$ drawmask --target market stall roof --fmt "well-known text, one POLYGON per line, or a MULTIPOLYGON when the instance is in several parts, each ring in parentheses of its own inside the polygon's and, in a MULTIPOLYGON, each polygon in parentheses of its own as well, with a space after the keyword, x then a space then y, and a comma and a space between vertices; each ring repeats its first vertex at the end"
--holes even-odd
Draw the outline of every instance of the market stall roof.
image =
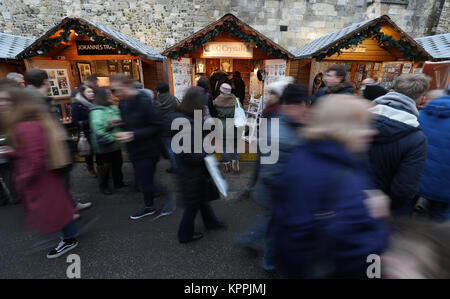
POLYGON ((242 28, 243 30, 256 37, 262 42, 275 50, 280 52, 288 58, 292 58, 295 56, 293 54, 276 43, 253 28, 249 25, 242 21, 232 14, 227 14, 218 20, 208 25, 202 29, 198 31, 167 49, 162 52, 162 55, 166 56, 170 56, 171 53, 177 52, 188 44, 193 42, 198 39, 204 37, 215 30, 226 22, 234 22, 237 26, 242 28))
POLYGON ((129 50, 133 55, 139 56, 151 60, 161 60, 165 59, 158 52, 147 45, 127 35, 104 26, 82 18, 76 17, 66 17, 58 24, 52 28, 17 55, 18 58, 23 58, 32 51, 36 51, 39 50, 40 44, 44 41, 50 39, 50 37, 60 30, 67 28, 74 24, 86 26, 90 30, 107 38, 118 44, 124 48, 129 50))
POLYGON ((412 48, 416 48, 420 55, 426 58, 431 58, 430 54, 419 44, 392 21, 386 14, 380 17, 369 19, 342 29, 319 38, 308 44, 294 51, 295 59, 310 58, 314 58, 330 48, 342 42, 351 38, 369 27, 377 25, 388 24, 408 42, 412 48))
POLYGON ((447 34, 442 34, 425 37, 418 38, 414 39, 435 59, 450 59, 450 33, 445 33, 447 34))
POLYGON ((12 35, 4 33, 0 33, 0 60, 7 61, 12 61, 17 60, 16 55, 30 45, 34 40, 33 38, 24 37, 20 36, 12 35))

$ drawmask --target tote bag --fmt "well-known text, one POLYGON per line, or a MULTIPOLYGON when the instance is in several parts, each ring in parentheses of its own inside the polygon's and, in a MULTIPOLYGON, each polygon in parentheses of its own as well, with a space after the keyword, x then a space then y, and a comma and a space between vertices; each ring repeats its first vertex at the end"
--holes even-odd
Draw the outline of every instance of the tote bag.
POLYGON ((235 109, 234 118, 234 124, 236 128, 244 127, 246 124, 247 120, 244 109, 242 107, 240 103, 239 99, 236 99, 235 109))

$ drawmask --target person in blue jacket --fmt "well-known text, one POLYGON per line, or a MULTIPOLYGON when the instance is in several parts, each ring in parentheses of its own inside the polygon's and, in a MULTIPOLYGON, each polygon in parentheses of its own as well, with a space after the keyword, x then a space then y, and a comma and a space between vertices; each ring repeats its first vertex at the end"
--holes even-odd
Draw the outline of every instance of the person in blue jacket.
POLYGON ((371 138, 376 132, 369 127, 371 115, 367 110, 371 104, 364 100, 348 95, 329 95, 312 108, 309 123, 300 131, 306 143, 298 148, 287 161, 278 181, 277 199, 274 203, 273 224, 275 231, 278 260, 277 268, 282 278, 367 278, 368 256, 372 254, 381 255, 387 247, 389 233, 383 217, 389 215, 389 205, 387 197, 380 191, 375 189, 368 175, 367 160, 361 157, 369 146, 371 138))
POLYGON ((394 86, 394 91, 376 99, 372 102, 377 105, 369 110, 377 116, 374 125, 378 132, 374 139, 369 152, 369 158, 371 166, 371 173, 376 186, 391 198, 391 208, 397 216, 412 216, 414 202, 419 190, 419 184, 426 158, 427 146, 427 140, 419 125, 417 118, 419 114, 416 104, 423 96, 428 88, 430 80, 423 74, 404 74, 398 77, 394 86))
POLYGON ((448 95, 432 101, 421 111, 418 119, 424 132, 428 139, 428 151, 424 169, 422 175, 419 188, 419 193, 423 198, 427 199, 427 206, 430 217, 435 220, 441 222, 450 220, 450 125, 450 96, 448 95))

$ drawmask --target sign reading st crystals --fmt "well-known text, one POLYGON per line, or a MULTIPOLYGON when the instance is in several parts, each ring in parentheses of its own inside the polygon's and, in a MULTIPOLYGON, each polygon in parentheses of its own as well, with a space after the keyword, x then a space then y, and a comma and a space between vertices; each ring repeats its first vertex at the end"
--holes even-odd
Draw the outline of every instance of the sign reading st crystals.
POLYGON ((246 58, 253 58, 253 48, 248 46, 241 42, 208 42, 203 45, 203 57, 225 57, 246 58))
POLYGON ((118 50, 106 44, 101 43, 97 43, 90 41, 76 41, 77 51, 78 55, 109 55, 120 54, 118 50))

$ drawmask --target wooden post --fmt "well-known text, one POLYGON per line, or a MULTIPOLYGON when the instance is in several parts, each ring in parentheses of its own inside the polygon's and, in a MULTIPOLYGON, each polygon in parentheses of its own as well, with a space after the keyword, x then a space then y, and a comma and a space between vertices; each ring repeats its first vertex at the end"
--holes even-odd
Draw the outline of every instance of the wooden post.
POLYGON ((139 64, 138 71, 139 69, 139 78, 141 83, 143 87, 145 87, 144 84, 143 71, 142 64, 142 60, 139 56, 138 60, 139 64))
POLYGON ((312 94, 313 74, 315 59, 311 59, 311 64, 309 73, 308 88, 308 93, 311 97, 312 94))
POLYGON ((168 72, 168 76, 170 92, 173 96, 174 92, 174 88, 173 75, 172 71, 171 59, 167 59, 168 72))

